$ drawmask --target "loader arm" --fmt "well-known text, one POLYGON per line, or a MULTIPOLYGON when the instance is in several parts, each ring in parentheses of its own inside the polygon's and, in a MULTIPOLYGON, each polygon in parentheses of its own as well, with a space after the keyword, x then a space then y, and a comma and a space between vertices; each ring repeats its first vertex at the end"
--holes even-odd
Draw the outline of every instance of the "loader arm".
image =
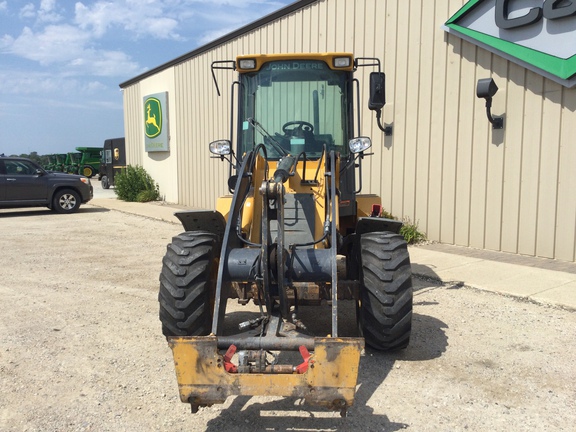
POLYGON ((336 154, 332 151, 317 162, 324 165, 322 183, 328 184, 328 192, 325 196, 327 237, 328 248, 300 249, 287 244, 284 232, 284 206, 286 191, 285 185, 299 163, 297 158, 290 156, 279 162, 272 177, 263 181, 257 189, 262 198, 260 213, 260 243, 247 248, 237 236, 239 219, 246 196, 255 188, 253 171, 260 157, 254 152, 247 154, 240 167, 223 236, 216 283, 211 336, 168 337, 173 352, 182 402, 190 403, 194 412, 199 407, 223 402, 230 395, 272 395, 301 397, 311 404, 324 406, 344 413, 353 404, 360 355, 364 345, 362 338, 338 338, 338 308, 336 255, 338 246, 337 221, 338 209, 336 184, 338 176, 336 154), (317 337, 307 334, 304 326, 297 317, 288 295, 294 281, 315 283, 324 279, 331 290, 331 334, 325 337, 317 337), (231 283, 249 283, 257 286, 265 307, 261 314, 236 334, 224 335, 225 310, 231 283), (274 351, 274 358, 290 358, 291 363, 279 363, 266 359, 274 351), (271 224, 277 225, 273 238, 271 224))

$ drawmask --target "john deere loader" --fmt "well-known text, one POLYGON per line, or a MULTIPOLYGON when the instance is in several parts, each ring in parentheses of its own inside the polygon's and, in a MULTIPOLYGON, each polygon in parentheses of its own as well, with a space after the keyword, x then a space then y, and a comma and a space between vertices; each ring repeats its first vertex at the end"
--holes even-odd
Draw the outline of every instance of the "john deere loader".
POLYGON ((401 222, 380 217, 381 207, 380 197, 362 194, 362 163, 372 140, 360 134, 360 84, 353 74, 360 67, 370 67, 369 108, 375 111, 380 130, 390 132, 381 123, 385 81, 378 59, 356 58, 347 53, 250 55, 212 63, 212 72, 217 89, 216 70, 227 69, 238 71, 238 80, 232 84, 233 103, 237 99, 236 120, 232 114, 231 138, 210 143, 210 153, 230 164, 229 194, 218 199, 216 211, 189 211, 176 213, 186 230, 168 244, 161 271, 159 298, 162 329, 172 350, 181 400, 190 404, 193 413, 200 407, 224 402, 231 395, 289 396, 345 413, 354 401, 360 357, 365 345, 377 350, 395 350, 407 347, 411 329, 412 305, 411 267, 406 243, 400 234, 401 222), (347 303, 356 311, 357 332, 344 338, 339 325, 340 308, 347 303), (253 308, 247 318, 231 327, 231 315, 225 311, 232 298, 253 308), (328 321, 328 330, 314 335, 315 321, 328 321), (313 307, 315 313, 301 314, 313 307))

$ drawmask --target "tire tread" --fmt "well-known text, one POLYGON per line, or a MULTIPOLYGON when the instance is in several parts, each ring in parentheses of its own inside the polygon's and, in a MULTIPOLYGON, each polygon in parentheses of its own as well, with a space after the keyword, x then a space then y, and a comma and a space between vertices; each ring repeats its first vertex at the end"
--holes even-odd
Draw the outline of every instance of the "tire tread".
POLYGON ((361 303, 359 325, 367 345, 379 350, 394 350, 404 348, 408 345, 411 329, 413 294, 412 287, 410 261, 406 242, 401 235, 387 232, 375 232, 362 235, 361 242, 361 303))
POLYGON ((217 235, 201 231, 184 232, 172 238, 172 242, 167 245, 166 253, 162 261, 162 268, 159 279, 160 285, 158 298, 159 302, 159 317, 162 324, 162 331, 165 336, 196 336, 209 334, 210 328, 211 311, 209 305, 214 281, 211 280, 211 274, 218 257, 219 249, 217 235))

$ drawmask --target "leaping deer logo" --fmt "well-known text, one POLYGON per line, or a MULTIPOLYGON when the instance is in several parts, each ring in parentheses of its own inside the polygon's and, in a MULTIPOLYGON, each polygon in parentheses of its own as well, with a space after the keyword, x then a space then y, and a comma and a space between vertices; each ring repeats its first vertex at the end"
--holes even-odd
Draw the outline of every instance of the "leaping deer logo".
POLYGON ((161 112, 160 101, 152 98, 146 101, 146 117, 145 121, 146 131, 146 135, 151 138, 158 136, 161 132, 162 127, 161 112))

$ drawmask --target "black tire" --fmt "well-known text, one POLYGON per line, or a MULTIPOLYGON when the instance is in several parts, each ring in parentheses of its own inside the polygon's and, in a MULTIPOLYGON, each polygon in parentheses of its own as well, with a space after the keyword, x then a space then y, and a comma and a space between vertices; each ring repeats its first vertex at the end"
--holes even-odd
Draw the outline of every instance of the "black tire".
POLYGON ((53 210, 59 213, 72 213, 77 211, 80 207, 81 201, 79 194, 75 191, 71 189, 62 189, 57 191, 53 197, 52 206, 53 210))
POLYGON ((406 242, 401 235, 388 232, 374 232, 361 235, 361 289, 359 311, 359 327, 367 345, 378 350, 394 350, 408 347, 411 330, 413 294, 412 286, 410 260, 406 242))
POLYGON ((110 188, 110 184, 107 176, 103 176, 101 179, 101 185, 103 189, 108 189, 110 188))
POLYGON ((186 232, 172 238, 172 243, 168 244, 160 276, 160 287, 158 299, 160 306, 159 317, 162 324, 162 331, 165 336, 200 336, 209 334, 211 329, 211 322, 217 267, 220 248, 217 235, 202 231, 186 232))

